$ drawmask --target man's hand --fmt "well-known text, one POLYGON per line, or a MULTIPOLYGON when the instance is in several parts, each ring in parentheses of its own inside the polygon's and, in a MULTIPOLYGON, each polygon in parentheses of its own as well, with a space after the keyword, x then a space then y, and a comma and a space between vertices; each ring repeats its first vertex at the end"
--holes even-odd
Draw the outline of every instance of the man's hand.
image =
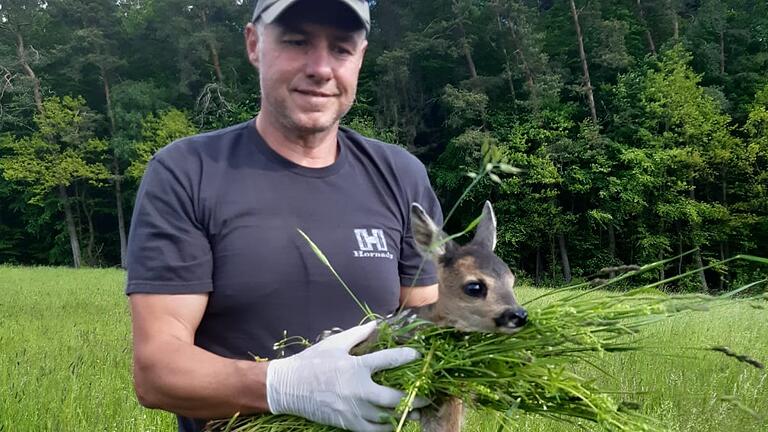
MULTIPOLYGON (((372 322, 332 336, 296 355, 287 358, 270 361, 267 372, 267 394, 270 411, 275 414, 291 414, 300 416, 316 422, 359 432, 391 431, 394 427, 388 422, 394 414, 394 410, 405 393, 379 385, 372 381, 371 374, 380 370, 396 367, 419 358, 419 353, 411 348, 396 348, 384 350, 361 356, 353 356, 349 354, 350 349, 367 338, 376 327, 376 323, 372 322)), ((420 408, 427 405, 429 401, 417 397, 413 408, 420 408)))

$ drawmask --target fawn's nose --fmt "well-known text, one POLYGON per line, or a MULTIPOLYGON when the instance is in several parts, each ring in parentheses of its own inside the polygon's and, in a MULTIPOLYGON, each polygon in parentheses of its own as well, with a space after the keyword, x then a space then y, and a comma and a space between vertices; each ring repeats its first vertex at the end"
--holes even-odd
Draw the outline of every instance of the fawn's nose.
POLYGON ((505 310, 496 318, 494 320, 498 328, 499 327, 518 328, 524 326, 527 322, 528 315, 526 310, 518 307, 519 308, 510 308, 505 310))

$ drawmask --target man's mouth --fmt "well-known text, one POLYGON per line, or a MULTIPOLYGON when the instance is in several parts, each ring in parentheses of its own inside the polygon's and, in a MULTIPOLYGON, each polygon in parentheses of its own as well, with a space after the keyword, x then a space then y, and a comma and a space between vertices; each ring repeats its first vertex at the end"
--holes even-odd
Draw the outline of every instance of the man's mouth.
POLYGON ((337 95, 335 94, 316 90, 308 89, 296 89, 295 91, 301 94, 309 96, 318 97, 333 97, 337 95))

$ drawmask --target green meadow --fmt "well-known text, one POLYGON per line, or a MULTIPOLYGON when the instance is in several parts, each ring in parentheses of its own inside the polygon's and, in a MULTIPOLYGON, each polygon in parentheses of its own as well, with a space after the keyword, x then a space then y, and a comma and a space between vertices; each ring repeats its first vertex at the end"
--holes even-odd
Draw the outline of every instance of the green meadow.
MULTIPOLYGON (((79 270, 56 268, 0 267, 0 431, 175 431, 175 420, 170 414, 144 409, 135 400, 131 383, 130 322, 126 299, 123 293, 124 273, 118 270, 79 270)), ((602 388, 616 393, 618 399, 639 402, 645 414, 657 418, 672 431, 768 431, 768 382, 766 373, 730 358, 700 349, 715 345, 726 345, 736 352, 748 354, 765 363, 768 359, 768 311, 743 302, 673 318, 648 328, 641 340, 647 351, 632 354, 606 355, 599 365, 607 374, 601 375, 592 369, 576 367, 582 373, 594 375, 602 388)), ((549 431, 594 430, 592 425, 570 426, 533 416, 518 415, 515 431, 549 431)), ((468 418, 465 430, 483 432, 498 431, 494 416, 474 414, 468 418)), ((523 300, 538 295, 543 290, 521 287, 517 293, 523 300)))

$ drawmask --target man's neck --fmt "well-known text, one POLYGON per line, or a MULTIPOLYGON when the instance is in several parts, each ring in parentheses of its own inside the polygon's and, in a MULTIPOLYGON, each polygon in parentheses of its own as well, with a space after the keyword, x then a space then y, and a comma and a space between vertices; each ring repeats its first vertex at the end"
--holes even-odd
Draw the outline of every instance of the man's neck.
POLYGON ((277 127, 260 113, 256 119, 256 128, 269 147, 285 158, 301 166, 312 168, 320 168, 328 166, 334 163, 338 155, 338 145, 337 140, 338 124, 326 131, 312 134, 300 134, 277 127))

